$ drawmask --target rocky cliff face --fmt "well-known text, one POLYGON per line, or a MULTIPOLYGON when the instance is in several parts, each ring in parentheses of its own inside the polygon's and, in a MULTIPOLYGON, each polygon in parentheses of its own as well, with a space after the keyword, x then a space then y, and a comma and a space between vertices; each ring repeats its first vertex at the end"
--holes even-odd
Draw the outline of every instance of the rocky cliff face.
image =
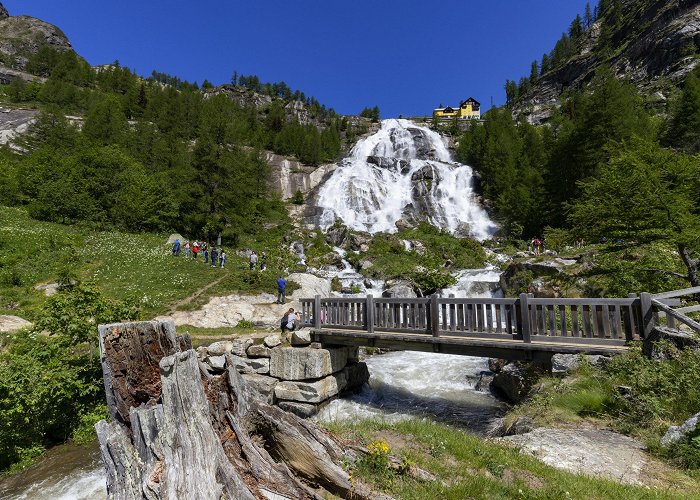
POLYGON ((10 16, 4 6, 0 3, 0 63, 14 69, 23 70, 31 56, 36 53, 43 46, 48 45, 58 50, 72 50, 72 46, 64 33, 56 26, 29 16, 10 16))
POLYGON ((700 0, 623 0, 623 19, 611 36, 611 51, 599 51, 604 19, 598 20, 578 41, 576 54, 561 66, 543 75, 528 95, 518 103, 514 113, 525 115, 530 122, 537 124, 547 120, 556 106, 561 93, 570 88, 580 88, 592 79, 597 68, 606 64, 610 66, 617 76, 633 83, 646 95, 652 96, 660 103, 665 101, 671 89, 682 82, 686 76, 700 61, 700 0))

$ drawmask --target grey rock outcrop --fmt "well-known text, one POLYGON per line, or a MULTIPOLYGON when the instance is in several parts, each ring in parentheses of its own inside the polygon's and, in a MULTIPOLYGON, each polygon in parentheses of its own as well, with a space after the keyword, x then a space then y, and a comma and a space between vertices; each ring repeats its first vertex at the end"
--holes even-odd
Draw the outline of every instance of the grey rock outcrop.
POLYGON ((555 429, 539 428, 527 433, 500 438, 519 447, 521 453, 533 455, 548 465, 575 473, 599 476, 627 484, 642 484, 642 475, 648 460, 644 452, 644 446, 639 442, 629 437, 602 429, 555 429))
POLYGON ((661 94, 659 101, 663 103, 670 90, 669 85, 679 84, 698 63, 698 59, 692 55, 700 45, 700 6, 696 1, 630 2, 621 2, 624 18, 611 35, 611 44, 621 49, 610 58, 596 49, 599 44, 604 18, 597 21, 583 35, 576 47, 576 52, 568 61, 543 75, 524 99, 520 100, 514 110, 514 115, 522 115, 531 123, 536 124, 548 121, 557 105, 561 94, 570 88, 580 88, 590 81, 599 67, 603 65, 609 66, 617 76, 633 83, 645 95, 661 94))
POLYGON ((59 51, 65 51, 72 50, 71 45, 64 33, 57 27, 51 24, 29 16, 2 16, 8 12, 3 7, 0 13, 0 54, 7 65, 15 69, 24 70, 29 58, 38 52, 41 47, 48 46, 59 51))
POLYGON ((325 239, 328 244, 333 246, 340 247, 344 244, 348 233, 348 227, 342 224, 337 224, 332 226, 331 226, 326 230, 325 239))
POLYGON ((0 20, 10 17, 9 14, 9 13, 2 3, 0 3, 0 20))
POLYGON ((282 341, 279 335, 275 334, 265 337, 263 341, 264 345, 269 348, 273 348, 278 346, 282 344, 282 341))
POLYGON ((700 413, 697 413, 688 419, 680 426, 670 426, 667 431, 661 439, 661 444, 665 447, 685 439, 691 432, 695 431, 700 421, 700 413))

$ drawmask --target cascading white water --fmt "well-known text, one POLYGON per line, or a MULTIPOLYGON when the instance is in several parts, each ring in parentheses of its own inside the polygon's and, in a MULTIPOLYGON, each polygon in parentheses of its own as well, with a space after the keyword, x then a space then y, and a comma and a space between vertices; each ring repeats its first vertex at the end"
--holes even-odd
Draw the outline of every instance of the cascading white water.
MULTIPOLYGON (((321 421, 379 418, 392 421, 418 416, 469 427, 472 431, 485 432, 502 407, 491 394, 475 391, 475 385, 481 373, 488 371, 487 358, 482 358, 420 352, 399 351, 386 354, 366 357, 366 361, 370 374, 370 380, 359 393, 343 399, 336 399, 322 409, 316 418, 321 421)), ((453 287, 442 291, 443 296, 453 294, 457 297, 488 297, 503 296, 497 284, 499 274, 494 268, 464 270, 457 274, 458 282, 453 287)))
POLYGON ((339 217, 349 228, 371 232, 395 232, 397 228, 395 224, 399 219, 426 220, 432 224, 452 232, 467 233, 478 240, 488 239, 495 234, 497 227, 477 201, 473 188, 473 171, 469 166, 454 162, 443 138, 436 132, 407 120, 390 119, 382 121, 380 130, 358 142, 320 190, 317 203, 323 210, 320 221, 321 227, 328 227, 339 217))

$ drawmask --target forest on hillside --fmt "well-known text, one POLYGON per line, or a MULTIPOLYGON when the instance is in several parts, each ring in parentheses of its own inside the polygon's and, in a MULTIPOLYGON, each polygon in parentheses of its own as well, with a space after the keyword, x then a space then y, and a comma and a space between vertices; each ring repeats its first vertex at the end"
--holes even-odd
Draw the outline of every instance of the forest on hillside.
MULTIPOLYGON (((222 233, 234 245, 239 233, 258 230, 262 222, 286 219, 286 211, 278 197, 267 186, 268 166, 260 154, 264 149, 295 157, 311 166, 335 160, 341 152, 341 141, 357 132, 347 120, 299 91, 292 92, 286 84, 262 84, 257 77, 234 75, 235 84, 244 89, 273 96, 268 107, 240 106, 222 92, 206 94, 196 85, 156 71, 146 80, 118 64, 93 68, 73 52, 58 52, 45 46, 27 62, 27 71, 46 77, 45 82, 16 79, 3 88, 7 100, 18 105, 38 106, 40 111, 30 130, 0 152, 0 192, 5 204, 23 205, 37 219, 66 223, 81 222, 133 231, 174 230, 206 239, 222 233), (307 108, 315 124, 299 124, 284 106, 297 98, 307 108)), ((202 88, 212 90, 207 81, 202 88)))

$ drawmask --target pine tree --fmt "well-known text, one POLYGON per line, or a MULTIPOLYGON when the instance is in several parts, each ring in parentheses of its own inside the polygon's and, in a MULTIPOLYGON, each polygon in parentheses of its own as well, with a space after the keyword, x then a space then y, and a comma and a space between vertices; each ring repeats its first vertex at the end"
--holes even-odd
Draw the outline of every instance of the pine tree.
POLYGON ((539 77, 539 69, 537 60, 534 60, 531 65, 530 79, 530 83, 533 85, 536 83, 539 77))
POLYGON ((594 21, 594 19, 590 4, 588 1, 586 4, 584 16, 583 21, 583 25, 586 30, 588 30, 592 25, 594 21))
POLYGON ((583 22, 580 15, 577 14, 576 18, 572 22, 569 28, 569 37, 574 41, 578 39, 582 35, 583 31, 583 22))
POLYGON ((697 70, 687 76, 681 96, 674 112, 670 119, 664 138, 664 144, 668 145, 691 154, 700 153, 700 70, 697 70))
POLYGON ((545 53, 542 57, 540 69, 540 75, 543 75, 548 72, 551 68, 551 61, 549 55, 545 53))

